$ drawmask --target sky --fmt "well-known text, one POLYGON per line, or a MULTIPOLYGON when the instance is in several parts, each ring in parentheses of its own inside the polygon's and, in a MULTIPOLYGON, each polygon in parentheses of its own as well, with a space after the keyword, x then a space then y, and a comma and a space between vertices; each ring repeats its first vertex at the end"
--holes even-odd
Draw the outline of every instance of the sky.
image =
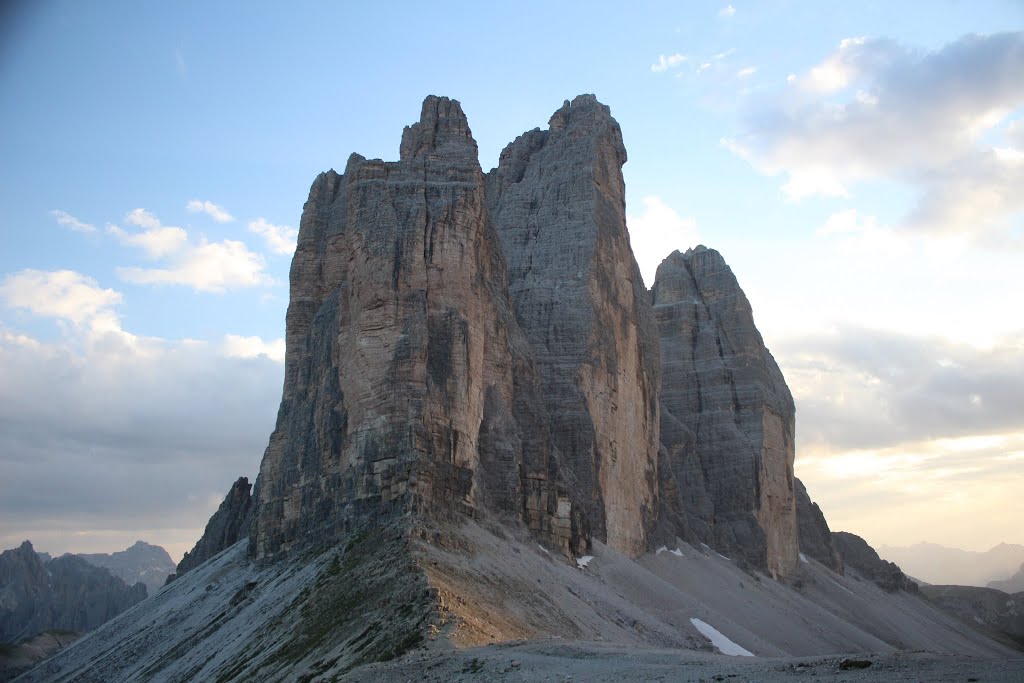
POLYGON ((891 547, 926 541, 973 550, 1024 540, 1024 306, 1024 5, 1017 0, 906 2, 773 1, 610 3, 339 3, 4 2, 0 9, 0 548, 28 539, 47 552, 111 552, 140 539, 165 546, 176 560, 196 542, 209 516, 239 475, 254 481, 280 402, 289 265, 302 205, 317 172, 343 168, 350 153, 396 160, 402 127, 416 121, 425 95, 447 95, 462 102, 487 171, 506 145, 579 93, 595 93, 620 123, 629 158, 624 168, 630 238, 647 285, 662 257, 701 243, 721 251, 751 301, 759 329, 787 378, 797 404, 797 472, 833 527, 891 547))

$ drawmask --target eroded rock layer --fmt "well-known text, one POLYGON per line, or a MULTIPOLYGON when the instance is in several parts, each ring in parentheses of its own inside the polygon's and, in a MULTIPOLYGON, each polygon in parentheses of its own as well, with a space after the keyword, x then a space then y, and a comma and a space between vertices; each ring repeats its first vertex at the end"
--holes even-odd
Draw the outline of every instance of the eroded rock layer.
POLYGON ((246 477, 241 477, 233 483, 227 495, 209 521, 203 535, 190 552, 186 552, 176 568, 175 578, 193 569, 220 552, 233 545, 239 540, 248 536, 250 531, 252 506, 251 485, 246 477))
POLYGON ((795 413, 792 397, 779 369, 754 325, 750 304, 719 252, 700 246, 685 253, 674 252, 659 267, 651 294, 660 337, 662 383, 661 396, 661 439, 674 482, 676 500, 665 500, 663 506, 682 518, 680 536, 704 542, 729 555, 736 556, 779 577, 788 576, 796 565, 799 549, 793 477, 795 413))
POLYGON ((534 130, 522 135, 502 151, 498 167, 487 175, 487 203, 508 262, 509 286, 517 320, 531 344, 543 391, 543 404, 550 416, 554 441, 572 475, 574 491, 583 505, 593 535, 628 555, 644 552, 657 509, 657 470, 659 414, 657 337, 649 303, 626 233, 624 187, 621 169, 626 159, 620 128, 606 107, 589 94, 565 103, 550 119, 548 131, 534 130))
POLYGON ((424 102, 420 121, 404 130, 397 163, 350 156, 344 175, 330 171, 317 177, 303 211, 291 275, 284 391, 276 427, 264 457, 254 494, 257 508, 250 552, 259 558, 273 556, 298 544, 321 543, 358 524, 389 519, 413 510, 429 514, 495 512, 519 517, 543 538, 568 552, 586 541, 577 507, 557 483, 558 465, 533 368, 530 347, 516 323, 509 300, 505 264, 489 217, 476 145, 458 101, 431 96, 424 102))
POLYGON ((801 480, 795 478, 796 509, 798 522, 800 550, 807 556, 812 558, 839 573, 843 573, 843 563, 840 555, 833 545, 831 532, 826 520, 819 506, 811 500, 804 485, 801 480))

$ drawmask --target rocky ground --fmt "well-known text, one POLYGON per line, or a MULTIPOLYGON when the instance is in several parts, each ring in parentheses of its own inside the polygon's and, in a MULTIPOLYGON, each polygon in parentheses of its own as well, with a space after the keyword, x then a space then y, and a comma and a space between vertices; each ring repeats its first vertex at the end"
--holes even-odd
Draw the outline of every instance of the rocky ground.
POLYGON ((925 651, 858 655, 839 655, 797 658, 732 657, 702 652, 632 648, 591 642, 547 640, 504 644, 449 652, 417 652, 397 661, 360 667, 337 680, 344 681, 525 681, 616 683, 623 681, 770 682, 802 680, 818 682, 891 681, 965 682, 970 681, 1024 681, 1024 659, 989 659, 937 654, 925 651))

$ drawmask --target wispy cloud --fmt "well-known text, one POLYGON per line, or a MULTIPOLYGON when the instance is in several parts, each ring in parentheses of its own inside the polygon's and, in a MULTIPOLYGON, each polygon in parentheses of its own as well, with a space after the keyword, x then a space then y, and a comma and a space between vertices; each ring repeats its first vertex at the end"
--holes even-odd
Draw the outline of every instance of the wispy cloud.
POLYGON ((117 318, 112 309, 123 300, 122 294, 112 289, 100 287, 95 279, 72 270, 48 271, 26 269, 7 276, 0 284, 0 298, 8 307, 22 309, 39 316, 68 320, 76 325, 104 323, 108 325, 117 318))
POLYGON ((225 336, 223 343, 223 354, 229 357, 244 358, 257 358, 263 356, 282 364, 285 358, 285 340, 281 338, 267 341, 258 336, 242 336, 229 334, 225 336))
POLYGON ((1024 104, 1024 32, 985 35, 967 35, 930 53, 883 39, 861 37, 844 39, 831 55, 802 74, 794 74, 786 87, 752 101, 745 115, 745 131, 722 143, 764 173, 786 175, 784 191, 795 200, 814 195, 849 196, 851 187, 864 180, 883 178, 907 182, 919 190, 918 200, 897 228, 931 234, 967 234, 980 243, 1004 247, 1011 243, 1009 217, 1024 208, 1024 155, 1009 124, 1005 127, 1008 147, 995 147, 985 135, 998 128, 1024 104))
POLYGON ((232 222, 236 219, 222 207, 207 200, 203 200, 193 199, 186 204, 186 208, 189 212, 198 213, 205 213, 217 222, 222 223, 232 222))
POLYGON ((687 56, 679 53, 675 53, 667 56, 663 54, 659 56, 657 61, 650 66, 651 71, 656 73, 663 72, 676 67, 688 60, 687 56))
POLYGON ((743 68, 736 72, 736 76, 739 78, 745 78, 749 77, 753 75, 758 71, 757 67, 749 67, 743 68))
POLYGON ((183 80, 187 77, 187 64, 182 50, 180 48, 175 50, 174 56, 175 58, 175 67, 178 77, 183 80))
POLYGON ((653 284, 657 266, 675 249, 683 251, 699 243, 697 224, 694 218, 681 216, 659 196, 652 195, 642 198, 643 213, 627 216, 627 225, 631 245, 645 283, 649 287, 653 284))
POLYGON ((138 284, 167 284, 188 286, 197 291, 220 292, 237 287, 248 287, 270 284, 271 280, 265 272, 265 263, 262 256, 249 250, 244 243, 234 240, 211 242, 202 237, 197 243, 190 240, 187 231, 179 227, 163 225, 155 215, 141 208, 132 211, 124 218, 127 223, 143 228, 142 232, 129 232, 111 224, 107 230, 124 244, 140 248, 152 259, 167 261, 163 267, 148 268, 136 267, 120 267, 117 272, 124 280, 138 284))
POLYGON ((96 232, 95 226, 91 224, 82 221, 69 213, 58 209, 56 209, 49 212, 55 218, 60 225, 67 227, 74 231, 83 232, 96 232))
POLYGON ((263 237, 268 247, 275 253, 285 255, 291 255, 295 250, 298 230, 289 226, 271 224, 261 217, 249 223, 247 227, 250 231, 263 237))
POLYGON ((725 7, 720 9, 718 13, 719 17, 728 19, 733 17, 736 15, 736 11, 735 7, 730 4, 725 7))

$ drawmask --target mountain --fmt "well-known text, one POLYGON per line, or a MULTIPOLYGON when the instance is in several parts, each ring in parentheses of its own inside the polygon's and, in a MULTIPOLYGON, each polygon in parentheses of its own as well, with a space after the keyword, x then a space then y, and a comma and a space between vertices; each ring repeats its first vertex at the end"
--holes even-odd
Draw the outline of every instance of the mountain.
POLYGON ((131 587, 105 569, 94 566, 74 555, 65 555, 44 563, 34 550, 30 542, 25 541, 20 547, 0 553, 0 643, 15 643, 47 630, 83 632, 93 629, 147 597, 146 586, 138 582, 131 587))
POLYGON ((921 586, 922 593, 935 604, 949 612, 955 614, 973 627, 1019 649, 1024 650, 1024 592, 1018 592, 1012 595, 998 589, 967 586, 945 585, 921 586))
POLYGON ((645 290, 629 245, 622 173, 626 155, 619 124, 593 95, 581 95, 556 110, 545 129, 527 131, 504 149, 497 168, 484 175, 466 116, 457 100, 431 96, 424 101, 418 122, 404 128, 397 162, 350 156, 342 174, 329 170, 315 178, 303 210, 290 276, 284 385, 277 420, 251 492, 246 478, 237 480, 171 584, 141 605, 24 676, 26 681, 118 680, 390 680, 389 662, 451 656, 452 648, 481 648, 462 674, 476 674, 496 657, 511 658, 499 643, 546 640, 555 654, 577 661, 597 658, 603 645, 632 647, 639 658, 657 658, 661 648, 777 657, 906 650, 1000 658, 1010 651, 937 610, 860 539, 846 551, 793 475, 795 408, 784 379, 754 324, 749 302, 721 254, 702 246, 667 256, 650 291, 645 290))
POLYGON ((106 568, 115 576, 119 577, 129 586, 139 582, 145 584, 149 594, 153 594, 163 586, 168 575, 174 571, 175 566, 168 553, 162 547, 149 544, 142 541, 138 541, 126 550, 107 554, 78 554, 77 556, 94 566, 106 568))
POLYGON ((910 574, 931 584, 940 585, 959 585, 984 587, 991 581, 1001 581, 1013 575, 1024 562, 1024 545, 1002 543, 984 552, 962 550, 931 543, 920 543, 905 547, 879 546, 878 551, 881 556, 900 565, 910 574))
POLYGON ((1015 593, 1024 592, 1024 564, 1022 564, 1016 573, 1007 579, 999 581, 989 581, 988 587, 1008 593, 1015 593))

